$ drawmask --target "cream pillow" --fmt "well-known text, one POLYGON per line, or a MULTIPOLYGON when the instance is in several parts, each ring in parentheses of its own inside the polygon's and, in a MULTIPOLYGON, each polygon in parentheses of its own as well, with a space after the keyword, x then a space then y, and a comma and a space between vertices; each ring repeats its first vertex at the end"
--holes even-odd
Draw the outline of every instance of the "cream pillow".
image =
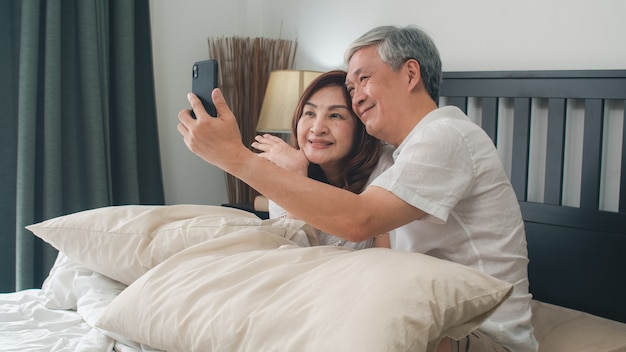
POLYGON ((303 246, 316 239, 311 230, 304 222, 289 219, 261 220, 252 213, 227 207, 199 205, 145 206, 130 205, 99 208, 58 217, 40 223, 27 226, 26 228, 61 252, 75 263, 128 285, 156 265, 185 248, 201 242, 225 236, 238 231, 255 231, 262 229, 279 235, 264 243, 258 243, 259 248, 274 248, 286 243, 297 243, 303 246))
POLYGON ((580 352, 591 351, 614 352, 626 351, 626 324, 572 309, 539 301, 532 300, 532 324, 540 347, 538 352, 580 352))
POLYGON ((151 270, 121 293, 109 306, 97 326, 151 347, 169 351, 432 351, 442 336, 463 337, 478 326, 512 292, 510 284, 464 266, 421 254, 373 248, 356 251, 342 247, 322 246, 305 248, 289 245, 274 249, 263 249, 224 254, 223 249, 263 237, 272 238, 276 234, 261 231, 255 234, 242 233, 217 246, 209 241, 183 250, 151 270))

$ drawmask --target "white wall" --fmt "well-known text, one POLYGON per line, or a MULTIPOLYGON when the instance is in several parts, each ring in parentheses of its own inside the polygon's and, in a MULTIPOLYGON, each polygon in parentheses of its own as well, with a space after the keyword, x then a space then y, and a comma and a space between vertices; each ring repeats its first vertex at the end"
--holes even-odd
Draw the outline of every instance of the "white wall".
POLYGON ((318 0, 230 0, 151 0, 152 30, 158 118, 166 200, 168 204, 190 203, 205 204, 219 204, 227 201, 225 176, 220 170, 207 164, 187 150, 176 128, 178 111, 188 107, 185 96, 190 89, 190 68, 193 62, 208 57, 207 37, 240 36, 298 39, 297 68, 319 70, 343 68, 343 49, 354 39, 372 27, 385 24, 417 24, 430 33, 440 49, 445 71, 473 70, 622 69, 626 69, 626 22, 622 19, 626 10, 626 0, 529 0, 525 1, 497 0, 364 0, 356 1, 318 0))

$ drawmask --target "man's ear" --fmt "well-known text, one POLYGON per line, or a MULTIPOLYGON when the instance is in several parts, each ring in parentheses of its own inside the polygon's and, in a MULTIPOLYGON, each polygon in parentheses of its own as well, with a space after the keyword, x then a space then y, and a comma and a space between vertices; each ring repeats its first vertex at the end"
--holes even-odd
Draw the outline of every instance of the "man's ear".
POLYGON ((405 68, 408 75, 408 81, 411 90, 415 88, 421 80, 420 67, 419 63, 414 59, 410 59, 405 62, 405 68))

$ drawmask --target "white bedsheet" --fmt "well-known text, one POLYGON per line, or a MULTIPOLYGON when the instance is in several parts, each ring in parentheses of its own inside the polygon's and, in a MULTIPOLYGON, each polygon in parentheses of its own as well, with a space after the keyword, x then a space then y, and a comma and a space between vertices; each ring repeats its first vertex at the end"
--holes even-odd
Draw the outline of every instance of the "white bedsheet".
POLYGON ((46 308, 44 290, 33 289, 0 295, 0 349, 7 352, 12 351, 35 351, 50 352, 73 351, 106 352, 113 351, 114 340, 108 337, 98 330, 90 326, 76 311, 68 310, 55 310, 46 308))
POLYGON ((102 275, 77 266, 67 260, 64 256, 60 255, 42 289, 32 289, 9 293, 0 294, 0 351, 7 352, 120 352, 160 352, 104 330, 95 328, 95 324, 112 301, 126 286, 102 275))

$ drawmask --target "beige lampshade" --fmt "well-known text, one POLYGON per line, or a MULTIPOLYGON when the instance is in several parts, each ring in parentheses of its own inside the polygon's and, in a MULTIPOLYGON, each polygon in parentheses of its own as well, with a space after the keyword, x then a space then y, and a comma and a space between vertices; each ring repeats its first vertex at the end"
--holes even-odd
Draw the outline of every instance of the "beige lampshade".
POLYGON ((291 123, 293 115, 299 99, 302 93, 312 81, 321 74, 321 72, 297 70, 278 70, 271 73, 262 106, 257 127, 257 131, 261 132, 276 133, 283 133, 291 131, 291 123))

